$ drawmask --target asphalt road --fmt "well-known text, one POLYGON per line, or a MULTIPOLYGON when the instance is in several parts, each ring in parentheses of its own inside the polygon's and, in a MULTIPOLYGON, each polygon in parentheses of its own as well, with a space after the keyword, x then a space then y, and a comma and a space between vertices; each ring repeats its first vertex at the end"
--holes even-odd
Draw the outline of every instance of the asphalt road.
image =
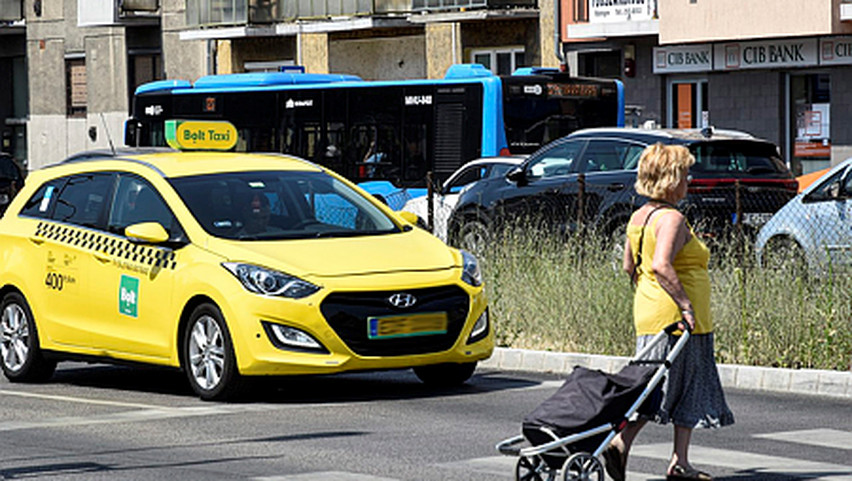
MULTIPOLYGON (((560 380, 542 375, 478 371, 471 383, 461 389, 438 391, 423 386, 410 371, 273 379, 240 403, 224 404, 200 402, 192 395, 182 375, 174 371, 65 363, 49 384, 31 385, 12 384, 0 379, 0 479, 67 479, 192 480, 245 479, 301 481, 332 480, 355 481, 512 480, 516 458, 498 455, 493 445, 520 432, 522 418, 558 388, 560 380)), ((693 437, 692 463, 715 474, 718 481, 852 480, 852 401, 728 390, 728 400, 738 420, 734 426, 714 431, 697 431, 693 437)), ((628 480, 663 480, 671 443, 671 427, 651 425, 640 436, 628 466, 628 480)))

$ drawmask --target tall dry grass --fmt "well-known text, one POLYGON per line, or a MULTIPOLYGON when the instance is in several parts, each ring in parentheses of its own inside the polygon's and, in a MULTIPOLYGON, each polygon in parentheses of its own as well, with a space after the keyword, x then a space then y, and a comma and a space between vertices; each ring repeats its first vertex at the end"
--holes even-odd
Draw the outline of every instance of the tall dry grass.
MULTIPOLYGON (((494 240, 480 256, 486 280, 498 346, 543 350, 630 356, 634 349, 634 333, 632 321, 632 288, 626 274, 621 271, 619 255, 611 246, 580 237, 563 238, 528 229, 515 229, 494 240)), ((710 271, 712 290, 711 297, 718 362, 768 366, 849 370, 852 358, 852 273, 831 271, 811 273, 790 267, 776 270, 758 269, 750 259, 754 257, 744 244, 715 246, 710 271)))

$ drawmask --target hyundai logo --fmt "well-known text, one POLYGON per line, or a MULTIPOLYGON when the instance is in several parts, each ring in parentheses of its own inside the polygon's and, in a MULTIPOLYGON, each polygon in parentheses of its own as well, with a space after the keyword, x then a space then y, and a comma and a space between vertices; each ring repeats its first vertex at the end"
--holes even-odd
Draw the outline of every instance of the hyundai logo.
POLYGON ((410 294, 406 293, 397 293, 392 295, 388 298, 388 302, 392 305, 399 308, 407 308, 413 306, 417 301, 416 297, 410 294))

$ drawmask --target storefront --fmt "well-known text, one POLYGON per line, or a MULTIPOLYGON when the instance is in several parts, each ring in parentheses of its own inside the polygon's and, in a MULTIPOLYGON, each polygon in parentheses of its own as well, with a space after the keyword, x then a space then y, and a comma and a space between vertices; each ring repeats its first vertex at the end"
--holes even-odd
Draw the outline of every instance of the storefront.
POLYGON ((841 117, 852 101, 852 80, 849 75, 852 58, 852 37, 833 36, 657 47, 653 51, 653 72, 664 79, 666 112, 664 124, 670 127, 697 128, 708 126, 743 130, 779 143, 787 163, 798 174, 812 172, 841 161, 849 152, 848 146, 852 143, 852 126, 841 117))

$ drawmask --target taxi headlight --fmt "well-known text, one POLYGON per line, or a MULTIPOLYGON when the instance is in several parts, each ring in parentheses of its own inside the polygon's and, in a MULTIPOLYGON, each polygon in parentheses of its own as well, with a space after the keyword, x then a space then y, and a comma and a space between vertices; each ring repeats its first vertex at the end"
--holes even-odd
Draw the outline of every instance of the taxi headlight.
POLYGON ((265 295, 286 297, 296 299, 308 296, 318 291, 320 287, 298 278, 281 272, 250 264, 240 263, 222 263, 223 267, 236 276, 246 289, 254 293, 265 295))
POLYGON ((483 281, 481 271, 476 257, 466 251, 461 250, 463 261, 463 265, 462 280, 469 285, 476 287, 481 286, 483 281))

